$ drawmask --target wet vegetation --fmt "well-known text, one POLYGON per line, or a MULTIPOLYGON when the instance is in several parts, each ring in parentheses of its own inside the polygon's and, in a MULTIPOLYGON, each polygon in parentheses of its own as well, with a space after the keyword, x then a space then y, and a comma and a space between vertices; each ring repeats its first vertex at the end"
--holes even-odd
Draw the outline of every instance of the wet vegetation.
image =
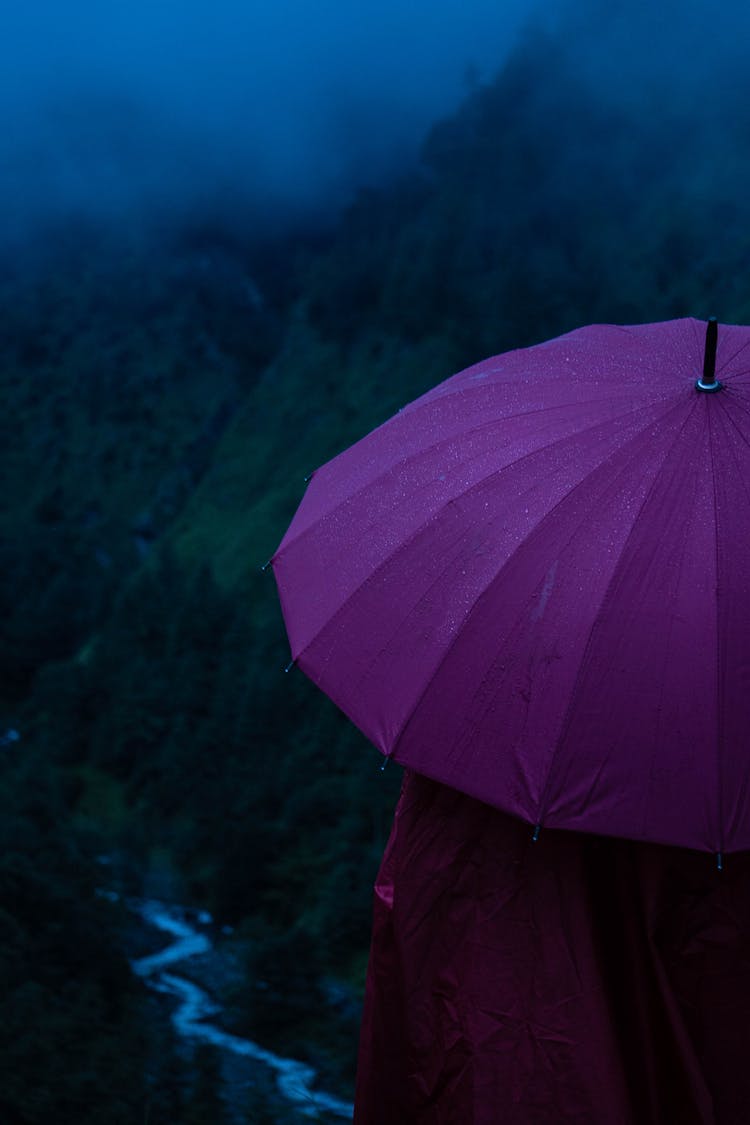
MULTIPOLYGON (((420 168, 382 190, 361 193, 335 228, 263 243, 229 219, 129 239, 78 221, 0 268, 3 415, 0 562, 0 1119, 16 1125, 217 1122, 223 1117, 215 1060, 175 1055, 163 1011, 128 971, 127 918, 106 896, 106 856, 125 856, 131 890, 166 866, 189 896, 241 939, 245 979, 225 996, 233 1029, 287 1054, 310 1059, 331 1087, 351 1096, 357 1021, 367 953, 371 888, 398 787, 398 770, 380 772, 378 755, 298 673, 283 674, 288 653, 271 574, 259 570, 281 539, 308 472, 438 380, 491 353, 532 343, 590 321, 639 322, 689 314, 750 322, 750 200, 745 189, 747 103, 715 134, 717 177, 710 177, 681 142, 688 113, 678 106, 656 113, 593 95, 569 54, 539 38, 519 49, 495 82, 475 90, 452 119, 438 123, 425 141, 420 168)), ((248 1121, 282 1120, 258 1092, 248 1121)))

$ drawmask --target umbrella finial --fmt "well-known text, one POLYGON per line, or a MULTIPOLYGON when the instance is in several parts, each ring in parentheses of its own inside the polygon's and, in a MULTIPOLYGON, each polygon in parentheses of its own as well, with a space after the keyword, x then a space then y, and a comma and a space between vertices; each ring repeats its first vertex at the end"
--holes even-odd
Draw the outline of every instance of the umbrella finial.
POLYGON ((710 317, 707 324, 705 343, 703 375, 696 383, 696 389, 703 392, 715 392, 721 389, 722 385, 715 377, 716 356, 718 332, 718 323, 716 317, 710 317))

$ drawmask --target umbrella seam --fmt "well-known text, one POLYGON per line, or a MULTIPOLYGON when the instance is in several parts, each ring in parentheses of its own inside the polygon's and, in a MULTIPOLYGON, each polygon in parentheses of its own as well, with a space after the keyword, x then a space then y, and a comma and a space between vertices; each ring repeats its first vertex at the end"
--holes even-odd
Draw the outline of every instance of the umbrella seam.
MULTIPOLYGON (((749 342, 742 345, 733 355, 723 362, 721 366, 718 370, 718 374, 724 374, 726 371, 728 366, 733 363, 738 356, 750 346, 750 342, 749 342)), ((739 373, 731 372, 731 374, 737 374, 739 373)))
POLYGON ((722 393, 716 400, 721 403, 724 415, 732 422, 737 433, 746 444, 750 445, 750 443, 743 433, 732 419, 732 415, 728 414, 726 410, 726 402, 729 398, 732 403, 732 407, 734 411, 739 411, 750 417, 750 408, 743 403, 742 399, 742 395, 733 394, 734 384, 728 384, 722 389, 722 393))
MULTIPOLYGON (((389 756, 397 760, 396 755, 398 744, 403 737, 411 721, 413 715, 417 710, 435 678, 439 673, 449 656, 458 640, 459 629, 456 633, 443 654, 438 664, 425 684, 401 729, 393 740, 392 749, 389 756)), ((602 466, 599 465, 584 477, 551 508, 545 513, 526 537, 524 543, 528 541, 539 529, 544 522, 574 491, 587 481, 602 466)), ((492 580, 479 594, 465 615, 464 622, 472 614, 481 600, 500 577, 508 563, 507 563, 494 575, 492 580)), ((658 420, 663 420, 669 413, 682 407, 684 403, 680 402, 670 407, 658 420)), ((630 440, 635 441, 642 431, 630 440)), ((654 420, 650 420, 649 425, 653 424, 654 420)))
MULTIPOLYGON (((421 449, 403 460, 396 461, 385 471, 348 495, 306 527, 296 536, 287 539, 294 523, 293 519, 279 547, 271 558, 271 564, 277 559, 282 551, 301 540, 312 531, 319 519, 330 517, 343 505, 386 477, 395 467, 406 465, 421 454, 437 449, 453 440, 481 430, 483 425, 468 431, 461 431, 452 438, 421 449)), ((397 414, 386 420, 367 435, 320 466, 315 475, 350 450, 378 433, 400 416, 408 414, 410 418, 437 402, 441 403, 452 397, 461 397, 484 388, 486 383, 476 383, 468 385, 463 384, 455 389, 439 395, 435 393, 443 384, 439 384, 400 409, 397 414)), ((627 334, 635 339, 639 337, 638 329, 650 329, 656 326, 648 323, 641 325, 615 325, 599 324, 576 328, 541 344, 516 349, 496 357, 489 357, 458 372, 446 382, 451 383, 467 373, 495 359, 503 359, 560 343, 585 333, 591 328, 614 328, 627 334)), ((505 422, 547 411, 547 407, 543 406, 531 411, 524 411, 498 418, 497 422, 505 422)), ((587 405, 593 403, 611 401, 611 393, 600 398, 576 400, 571 405, 587 405)), ((691 326, 695 337, 698 322, 693 318, 688 317, 677 323, 691 326)), ((662 373, 661 368, 656 367, 647 371, 651 378, 658 378, 662 373)), ((664 399, 674 394, 676 387, 671 387, 664 392, 664 399)), ((551 381, 548 376, 541 376, 538 381, 559 382, 559 378, 551 381)), ((509 383, 523 378, 516 373, 509 383)), ((652 402, 661 401, 653 398, 652 402)))
MULTIPOLYGON (((549 799, 550 782, 555 759, 561 744, 567 736, 583 674, 583 670, 586 665, 596 627, 619 571, 624 551, 656 486, 659 473, 655 473, 653 479, 634 519, 620 553, 618 565, 614 568, 593 618, 576 676, 560 726, 558 735, 553 744, 547 768, 545 781, 539 805, 539 823, 543 822, 549 799)), ((665 452, 661 463, 662 467, 673 450, 697 406, 696 400, 674 438, 665 452)))
MULTIPOLYGON (((513 467, 525 458, 533 456, 542 450, 553 448, 555 444, 561 444, 570 439, 589 433, 591 429, 625 419, 640 412, 638 407, 621 414, 617 414, 560 438, 546 445, 541 445, 511 461, 502 467, 472 482, 470 486, 452 496, 433 512, 417 530, 416 535, 429 524, 430 520, 440 515, 450 504, 472 494, 473 490, 492 480, 493 476, 513 467)), ((479 434, 486 430, 490 430, 501 422, 505 424, 506 418, 502 418, 477 426, 445 441, 426 448, 420 453, 431 453, 459 438, 464 441, 467 437, 479 434)), ((461 461, 461 468, 467 467, 487 456, 487 450, 461 461)), ((388 473, 383 473, 351 496, 359 496, 367 489, 382 481, 388 473)), ((377 518, 363 528, 361 534, 364 538, 378 526, 377 518)), ((413 464, 420 454, 416 454, 411 457, 395 464, 399 467, 413 464)), ((540 409, 509 417, 515 418, 529 416, 536 413, 549 413, 544 407, 540 409)), ((312 531, 316 525, 314 523, 293 542, 298 543, 308 531, 312 531)), ((410 503, 411 494, 404 499, 403 503, 410 503)), ((434 483, 434 479, 425 482, 425 487, 434 483)), ((335 508, 331 514, 339 509, 335 508)))
MULTIPOLYGON (((329 628, 344 611, 354 597, 380 574, 384 567, 391 563, 411 545, 417 537, 451 505, 468 496, 477 488, 487 483, 500 474, 544 450, 549 450, 610 424, 615 420, 620 421, 638 412, 643 407, 637 407, 624 414, 598 422, 565 437, 520 456, 501 468, 474 483, 470 488, 446 501, 421 524, 389 555, 378 564, 348 595, 324 624, 302 648, 293 654, 295 661, 299 664, 304 655, 324 631, 329 628)), ((681 400, 655 419, 651 418, 646 425, 652 425, 683 404, 681 400)), ((561 500, 545 513, 529 534, 533 534, 539 524, 553 512, 561 500)), ((393 748, 387 756, 392 757, 395 752, 395 746, 403 732, 403 727, 393 740, 393 748)), ((482 591, 467 612, 466 617, 471 611, 484 592, 482 591)), ((384 650, 380 650, 371 663, 375 662, 384 650)), ((299 543, 303 537, 302 535, 294 542, 299 543)), ((674 392, 668 398, 673 402, 674 392)), ((425 687, 425 692, 429 686, 429 680, 425 687)), ((448 655, 451 645, 444 655, 448 655)), ((583 477, 579 484, 588 478, 583 477)))
MULTIPOLYGON (((720 584, 720 538, 718 533, 719 515, 718 495, 714 467, 714 442, 713 429, 709 420, 709 427, 714 505, 714 518, 717 531, 716 536, 716 610, 717 650, 717 757, 719 812, 720 853, 726 849, 723 831, 725 812, 722 761, 722 753, 724 746, 724 698, 722 690, 724 667, 725 662, 720 644, 719 598, 720 584)), ((722 408, 722 416, 729 421, 745 444, 749 444, 726 409, 725 403, 718 402, 722 408)), ((740 472, 737 479, 745 483, 740 472)), ((743 412, 748 413, 743 407, 743 412)))
MULTIPOLYGON (((483 422, 467 430, 459 430, 453 436, 420 448, 407 456, 395 461, 386 469, 346 496, 318 517, 295 536, 284 540, 271 559, 272 565, 281 554, 294 544, 299 545, 316 527, 321 520, 330 518, 345 505, 380 483, 391 474, 410 465, 424 455, 435 452, 457 440, 463 441, 468 437, 521 418, 530 417, 536 414, 547 414, 559 410, 599 403, 606 403, 612 401, 612 395, 606 395, 601 398, 589 399, 582 403, 574 400, 567 404, 550 408, 544 406, 510 415, 502 415, 488 422, 483 422)), ((624 418, 631 414, 637 413, 641 406, 637 406, 625 412, 616 414, 589 427, 576 431, 576 434, 584 434, 600 425, 624 418)), ((664 401, 674 396, 674 388, 663 396, 664 401)), ((624 391, 623 400, 627 402, 632 401, 632 396, 624 391)), ((376 430, 360 441, 365 441, 378 431, 376 430)), ((516 463, 514 460, 502 468, 506 468, 516 463)), ((468 494, 468 490, 456 495, 463 496, 468 494)), ((653 399, 654 405, 663 399, 653 399)), ((531 456, 536 450, 521 456, 531 456)), ((493 474, 489 474, 484 480, 490 480, 493 474)), ((542 445, 538 448, 548 448, 542 445)), ((562 441, 567 439, 556 439, 562 441)))
POLYGON ((715 568, 716 584, 715 605, 716 641, 716 751, 718 815, 717 826, 719 837, 719 845, 716 850, 720 855, 724 850, 723 826, 724 816, 724 800, 721 762, 722 758, 723 718, 723 704, 721 691, 723 663, 720 632, 719 611, 720 561, 720 545, 718 510, 718 501, 715 471, 714 444, 714 424, 712 424, 712 411, 708 410, 709 451, 710 456, 715 535, 715 568))
MULTIPOLYGON (((400 413, 416 409, 435 401, 443 401, 448 398, 465 394, 486 385, 477 383, 467 385, 463 383, 454 388, 450 385, 486 364, 494 361, 507 361, 510 357, 514 357, 571 341, 580 335, 589 334, 591 329, 613 329, 623 332, 636 340, 640 339, 639 329, 651 329, 666 321, 633 325, 614 325, 604 322, 578 327, 551 339, 535 345, 513 349, 496 356, 491 356, 467 367, 456 373, 443 383, 439 383, 411 402, 402 407, 400 413), (439 393, 441 387, 451 387, 439 393)), ((492 369, 492 372, 505 372, 509 365, 498 362, 498 366, 492 369)), ((514 382, 521 378, 517 373, 510 371, 509 381, 514 382)), ((646 373, 653 377, 663 373, 656 367, 646 373)), ((694 328, 697 323, 694 318, 683 318, 683 323, 690 323, 694 328)))
MULTIPOLYGON (((641 837, 645 839, 648 814, 648 808, 650 801, 650 792, 653 785, 653 768, 656 757, 659 738, 662 725, 662 704, 664 696, 664 677, 663 673, 667 666, 670 644, 665 644, 662 665, 662 674, 660 678, 659 703, 657 710, 656 737, 649 764, 648 777, 648 789, 644 797, 641 827, 641 837)), ((688 546, 688 539, 687 534, 683 541, 680 562, 680 571, 688 546)), ((674 617, 671 615, 668 630, 670 641, 674 630, 674 617)), ((689 419, 686 419, 686 426, 689 419)))

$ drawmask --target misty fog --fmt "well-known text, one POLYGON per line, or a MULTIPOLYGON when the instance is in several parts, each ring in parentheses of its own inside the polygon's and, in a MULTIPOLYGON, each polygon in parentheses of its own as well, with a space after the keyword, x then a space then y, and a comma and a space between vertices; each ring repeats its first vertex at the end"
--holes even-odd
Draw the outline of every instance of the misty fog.
POLYGON ((235 0, 133 0, 75 0, 70 4, 43 0, 24 6, 7 6, 0 27, 0 159, 3 207, 0 229, 6 236, 45 220, 78 212, 121 220, 152 208, 175 216, 202 203, 221 206, 230 199, 259 215, 295 213, 342 203, 355 186, 377 182, 396 166, 413 158, 423 134, 435 118, 453 109, 472 82, 490 79, 518 37, 530 9, 522 1, 440 0, 408 7, 394 0, 365 0, 353 6, 340 0, 282 0, 271 5, 235 0))
POLYGON ((491 81, 510 53, 544 33, 558 37, 578 76, 590 84, 592 99, 615 99, 631 113, 633 131, 664 127, 665 159, 677 148, 694 151, 696 161, 712 159, 712 139, 699 135, 703 122, 724 119, 738 108, 743 48, 750 19, 740 6, 717 17, 703 0, 687 7, 671 2, 651 7, 583 0, 504 0, 435 0, 407 6, 392 0, 363 0, 355 6, 339 0, 287 0, 265 5, 238 0, 76 1, 39 0, 26 6, 6 6, 0 25, 0 235, 4 240, 77 213, 125 224, 151 214, 174 220, 197 209, 237 207, 250 224, 334 212, 358 187, 380 183, 412 163, 431 124, 453 111, 472 86, 491 81))

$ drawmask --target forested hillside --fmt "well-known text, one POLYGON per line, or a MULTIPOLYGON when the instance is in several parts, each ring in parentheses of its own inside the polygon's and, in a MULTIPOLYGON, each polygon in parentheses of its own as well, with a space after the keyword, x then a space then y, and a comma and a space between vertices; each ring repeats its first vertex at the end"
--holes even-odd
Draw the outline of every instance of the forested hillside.
MULTIPOLYGON (((379 757, 299 672, 284 673, 288 652, 271 573, 260 571, 285 531, 310 471, 437 381, 486 355, 535 342, 591 321, 639 322, 689 314, 750 321, 746 120, 722 121, 710 175, 679 142, 689 118, 676 106, 665 116, 594 97, 571 58, 552 40, 524 43, 492 85, 476 87, 453 117, 436 125, 425 141, 419 166, 383 190, 362 192, 338 223, 268 241, 247 233, 240 216, 212 217, 165 231, 126 235, 79 220, 0 263, 2 417, 0 519, 0 835, 0 1120, 15 1125, 210 1121, 199 1099, 209 1097, 188 1060, 164 1048, 172 1033, 165 1015, 128 968, 130 924, 124 910, 101 893, 113 866, 120 890, 140 894, 156 872, 238 935, 244 976, 226 994, 233 1029, 316 1065, 330 1086, 351 1097, 357 1016, 367 954, 371 888, 399 785, 396 766, 381 774, 379 757)), ((248 1120, 278 1119, 257 1104, 248 1120)))

